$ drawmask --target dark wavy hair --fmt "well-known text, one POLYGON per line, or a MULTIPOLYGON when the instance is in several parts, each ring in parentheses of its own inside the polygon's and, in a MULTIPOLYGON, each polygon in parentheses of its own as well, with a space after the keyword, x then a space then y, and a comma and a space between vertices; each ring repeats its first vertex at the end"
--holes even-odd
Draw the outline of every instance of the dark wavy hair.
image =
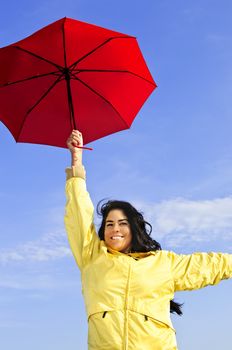
MULTIPOLYGON (((129 202, 116 200, 109 200, 105 203, 104 200, 98 203, 97 208, 97 214, 102 217, 102 221, 98 233, 100 239, 104 241, 104 235, 106 219, 110 211, 116 209, 122 210, 124 214, 127 218, 129 223, 132 234, 132 241, 131 252, 147 252, 151 251, 162 250, 161 245, 155 240, 151 236, 152 228, 151 224, 144 220, 143 214, 135 209, 129 202)), ((181 308, 183 304, 180 304, 171 299, 170 304, 170 312, 182 315, 182 311, 181 308)))

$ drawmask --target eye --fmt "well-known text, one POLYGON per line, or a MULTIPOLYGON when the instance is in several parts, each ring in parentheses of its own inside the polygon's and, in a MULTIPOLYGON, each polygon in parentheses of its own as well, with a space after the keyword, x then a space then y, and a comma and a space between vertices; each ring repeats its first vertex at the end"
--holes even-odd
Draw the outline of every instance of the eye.
POLYGON ((111 223, 107 223, 106 226, 107 227, 113 226, 113 224, 111 223))

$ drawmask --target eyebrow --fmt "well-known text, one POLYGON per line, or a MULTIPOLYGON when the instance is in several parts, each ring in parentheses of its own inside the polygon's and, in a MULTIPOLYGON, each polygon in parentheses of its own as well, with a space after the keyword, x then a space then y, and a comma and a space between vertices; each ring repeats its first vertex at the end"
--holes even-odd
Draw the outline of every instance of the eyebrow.
MULTIPOLYGON (((118 222, 127 221, 128 223, 128 219, 124 218, 126 219, 122 219, 118 220, 118 222)), ((106 222, 115 222, 112 220, 106 220, 106 222)))

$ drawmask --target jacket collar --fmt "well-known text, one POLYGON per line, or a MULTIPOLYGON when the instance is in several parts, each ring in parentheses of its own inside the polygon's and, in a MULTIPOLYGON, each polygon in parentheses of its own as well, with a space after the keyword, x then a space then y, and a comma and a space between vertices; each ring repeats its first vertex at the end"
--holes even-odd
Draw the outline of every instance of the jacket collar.
POLYGON ((129 256, 135 258, 143 258, 151 255, 155 255, 156 253, 156 251, 142 252, 127 253, 123 253, 112 249, 111 248, 106 246, 104 241, 102 241, 103 246, 105 251, 114 255, 123 256, 129 256))

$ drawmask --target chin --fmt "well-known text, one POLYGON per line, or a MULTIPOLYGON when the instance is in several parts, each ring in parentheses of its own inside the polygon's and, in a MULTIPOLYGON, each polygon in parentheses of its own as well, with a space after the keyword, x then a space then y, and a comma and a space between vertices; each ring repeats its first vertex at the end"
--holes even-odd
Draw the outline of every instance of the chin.
POLYGON ((124 250, 125 249, 124 246, 115 244, 116 245, 111 245, 113 244, 109 245, 108 246, 112 249, 118 251, 124 250))
POLYGON ((120 246, 111 246, 112 249, 119 251, 124 250, 124 247, 120 246))

